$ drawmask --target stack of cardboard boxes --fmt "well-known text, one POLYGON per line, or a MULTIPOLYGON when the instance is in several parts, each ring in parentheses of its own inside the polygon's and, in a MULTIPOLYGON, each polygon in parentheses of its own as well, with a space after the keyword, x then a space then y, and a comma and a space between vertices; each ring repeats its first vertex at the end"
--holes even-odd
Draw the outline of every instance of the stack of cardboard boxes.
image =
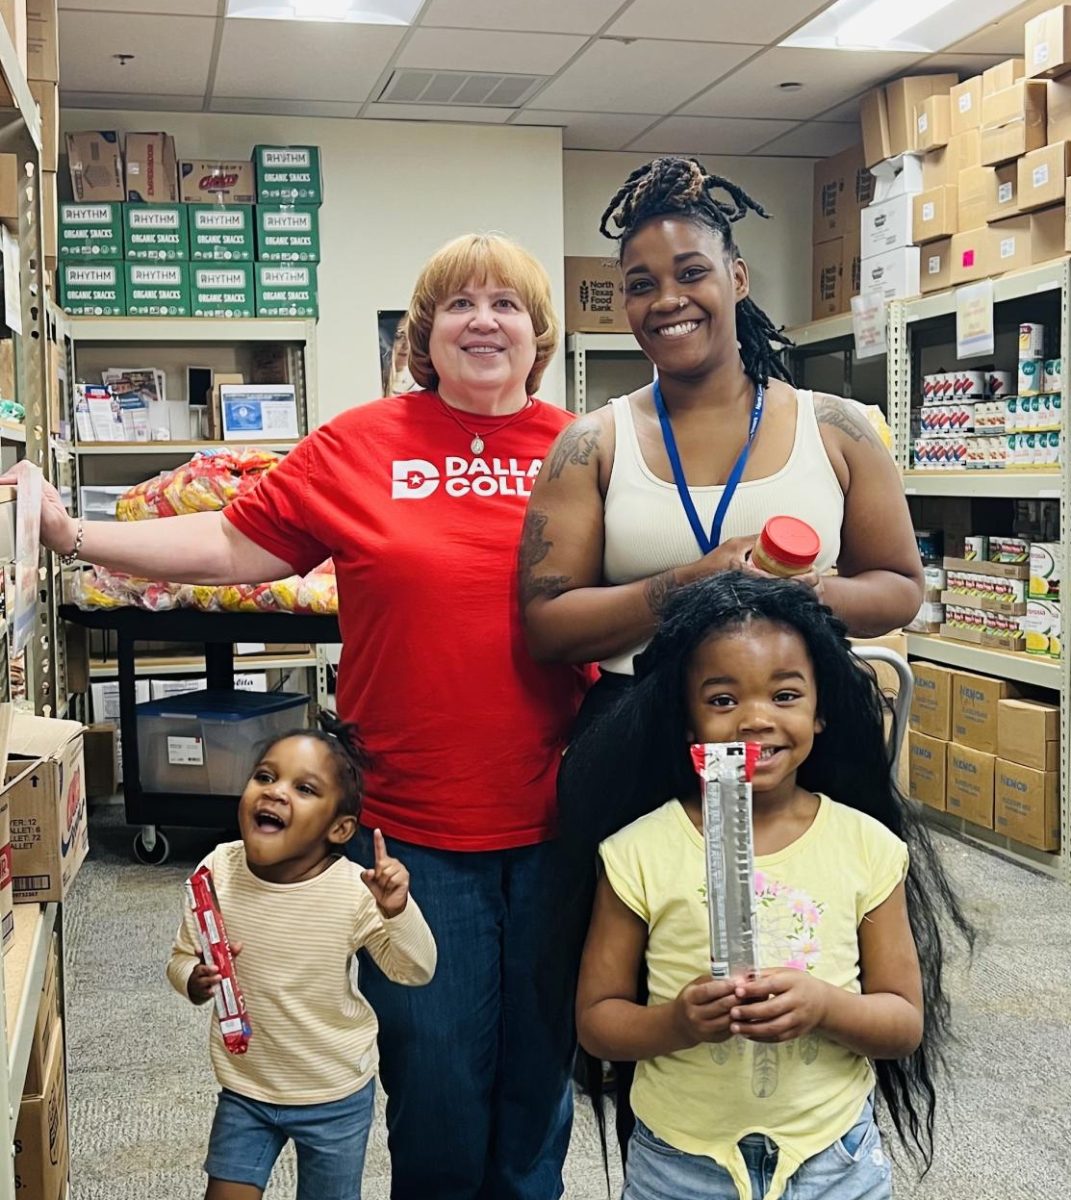
POLYGON ((859 292, 861 256, 860 251, 860 227, 862 211, 872 198, 874 180, 865 163, 862 146, 857 146, 815 164, 814 173, 813 228, 812 319, 818 319, 850 311, 850 298, 859 292))
POLYGON ((1014 685, 1005 680, 954 671, 938 664, 914 662, 912 666, 915 682, 909 733, 909 785, 912 798, 940 811, 959 816, 976 827, 994 830, 1035 849, 1054 851, 1059 848, 1059 710, 1053 705, 1017 696, 1014 685))
POLYGON ((316 274, 320 253, 318 213, 322 192, 318 147, 257 146, 252 161, 233 163, 178 161, 173 139, 166 133, 129 133, 123 150, 117 133, 94 131, 66 135, 75 203, 59 205, 60 301, 67 312, 102 316, 311 317, 318 316, 316 274))

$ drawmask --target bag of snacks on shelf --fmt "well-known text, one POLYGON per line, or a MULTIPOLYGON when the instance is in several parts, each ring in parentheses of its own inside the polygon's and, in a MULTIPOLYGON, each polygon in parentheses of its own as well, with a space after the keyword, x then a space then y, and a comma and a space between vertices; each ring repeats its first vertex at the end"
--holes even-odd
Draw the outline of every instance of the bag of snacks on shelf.
POLYGON ((218 511, 254 487, 263 474, 275 467, 280 460, 278 454, 253 448, 232 449, 222 448, 199 451, 187 464, 163 473, 130 489, 117 502, 116 515, 119 520, 140 520, 166 517, 197 512, 218 511))
POLYGON ((143 580, 97 568, 70 575, 68 585, 69 601, 86 610, 125 607, 131 606, 158 612, 179 608, 179 588, 175 585, 143 580))

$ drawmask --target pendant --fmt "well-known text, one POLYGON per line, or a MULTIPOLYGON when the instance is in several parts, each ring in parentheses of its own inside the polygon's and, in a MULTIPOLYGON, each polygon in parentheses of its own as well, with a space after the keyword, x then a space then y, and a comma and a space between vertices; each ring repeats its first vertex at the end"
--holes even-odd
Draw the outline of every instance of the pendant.
POLYGON ((470 444, 470 448, 473 454, 479 455, 483 452, 485 444, 483 439, 479 435, 475 435, 470 444))

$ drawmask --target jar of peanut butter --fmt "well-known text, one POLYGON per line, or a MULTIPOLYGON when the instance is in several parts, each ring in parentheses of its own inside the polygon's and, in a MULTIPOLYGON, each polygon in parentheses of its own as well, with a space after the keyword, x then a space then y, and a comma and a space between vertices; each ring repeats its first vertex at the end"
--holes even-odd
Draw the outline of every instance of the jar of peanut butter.
POLYGON ((768 519, 750 555, 750 560, 755 567, 770 574, 782 577, 790 577, 805 573, 812 569, 820 551, 820 540, 814 529, 804 521, 790 516, 776 516, 768 519))

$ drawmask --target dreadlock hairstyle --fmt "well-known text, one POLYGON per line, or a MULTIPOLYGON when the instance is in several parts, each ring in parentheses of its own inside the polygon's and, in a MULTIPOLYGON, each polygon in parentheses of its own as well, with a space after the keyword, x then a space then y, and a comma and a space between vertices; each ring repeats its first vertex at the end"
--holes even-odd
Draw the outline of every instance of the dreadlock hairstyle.
POLYGON ((320 742, 329 749, 341 791, 337 816, 359 816, 364 790, 364 773, 371 761, 361 742, 357 726, 343 721, 332 711, 321 708, 316 728, 295 728, 281 735, 265 746, 259 756, 261 760, 278 744, 291 738, 307 738, 320 742))
MULTIPOLYGON (((720 236, 732 261, 742 257, 733 237, 731 225, 751 212, 768 219, 768 212, 737 185, 717 175, 708 174, 697 160, 683 157, 664 157, 655 159, 631 173, 609 203, 600 221, 600 233, 620 243, 620 253, 640 227, 653 217, 676 216, 694 221, 720 236), (715 198, 714 191, 726 192, 729 202, 715 198)), ((771 377, 791 383, 790 375, 781 358, 782 350, 793 345, 749 296, 736 304, 736 325, 745 372, 756 386, 766 385, 771 377)))
MULTIPOLYGON (((669 600, 658 633, 635 662, 635 684, 575 739, 562 764, 570 779, 561 791, 560 838, 562 853, 575 881, 569 913, 554 931, 565 952, 579 954, 596 882, 597 847, 603 839, 671 799, 695 794, 699 784, 687 748, 686 670, 698 646, 713 634, 746 629, 755 622, 769 622, 797 633, 804 642, 815 673, 819 715, 825 724, 797 777, 800 787, 823 793, 874 818, 906 842, 911 856, 905 894, 921 969, 926 1013, 921 1046, 907 1059, 874 1063, 881 1097, 903 1146, 927 1170, 932 1160, 936 1100, 935 1077, 944 1066, 943 1048, 951 1036, 950 1006, 943 984, 946 933, 956 931, 973 947, 974 930, 960 908, 919 812, 896 789, 885 731, 886 704, 871 666, 852 655, 843 624, 815 599, 811 591, 792 582, 757 579, 738 573, 721 573, 682 589, 669 600)), ((631 1129, 632 1117, 622 1076, 630 1080, 632 1064, 624 1064, 617 1091, 619 1139, 631 1129)), ((605 1153, 600 1071, 589 1065, 584 1082, 594 1099, 605 1153)))

